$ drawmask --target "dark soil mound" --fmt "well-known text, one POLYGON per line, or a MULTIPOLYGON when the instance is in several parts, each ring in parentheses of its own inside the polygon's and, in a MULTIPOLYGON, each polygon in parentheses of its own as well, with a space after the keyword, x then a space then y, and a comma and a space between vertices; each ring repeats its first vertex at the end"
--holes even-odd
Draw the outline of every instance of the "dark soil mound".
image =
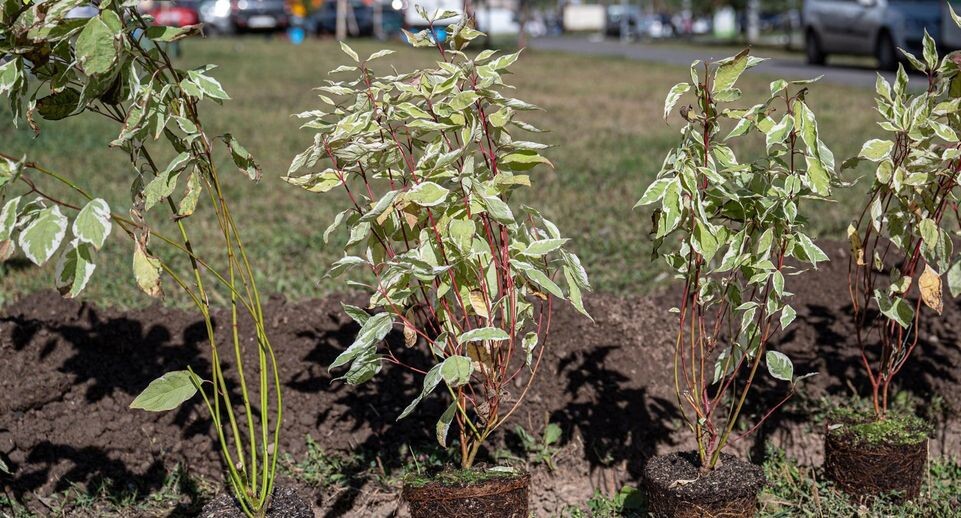
POLYGON ((761 468, 731 455, 723 454, 719 465, 712 472, 701 474, 697 452, 676 452, 652 458, 644 468, 644 484, 648 491, 649 511, 658 518, 717 518, 754 517, 757 500, 757 495, 765 483, 761 468))
MULTIPOLYGON (((292 488, 276 488, 268 507, 266 518, 313 518, 314 515, 310 507, 292 488)), ((221 494, 206 504, 198 518, 246 518, 240 506, 234 498, 227 494, 221 494)))
MULTIPOLYGON (((221 468, 205 409, 197 399, 168 414, 155 414, 128 410, 129 403, 149 382, 164 373, 190 366, 203 375, 210 367, 201 321, 191 312, 155 307, 129 312, 93 307, 46 292, 28 296, 0 312, 0 445, 0 453, 16 471, 12 478, 0 478, 15 497, 60 491, 75 483, 88 488, 104 483, 107 490, 158 490, 167 470, 180 463, 194 473, 219 481, 221 468)), ((539 432, 546 418, 562 426, 566 440, 556 473, 534 472, 532 510, 541 516, 559 512, 568 503, 583 503, 597 486, 607 491, 624 481, 639 482, 643 463, 654 454, 690 449, 690 436, 678 429, 669 364, 675 322, 668 309, 676 304, 667 294, 651 297, 592 296, 587 302, 597 326, 564 306, 555 315, 541 373, 515 423, 539 432)), ((283 450, 298 458, 305 452, 308 433, 325 449, 375 452, 378 463, 388 467, 402 464, 411 454, 406 445, 432 444, 434 423, 443 410, 439 398, 429 398, 407 419, 396 423, 396 418, 421 388, 407 372, 386 367, 378 379, 356 388, 334 381, 325 368, 352 340, 358 328, 341 311, 338 296, 323 300, 292 303, 273 297, 265 306, 286 389, 283 450)), ((824 247, 838 261, 787 287, 796 293, 797 322, 776 347, 793 356, 798 373, 818 371, 805 390, 810 397, 850 394, 849 384, 863 391, 867 384, 859 365, 848 313, 846 245, 829 244, 824 247)), ((923 343, 900 377, 903 388, 927 400, 941 394, 949 407, 961 408, 961 352, 956 346, 961 328, 961 310, 949 301, 942 320, 924 320, 923 343)), ((791 404, 760 430, 760 438, 774 440, 803 462, 820 462, 823 441, 804 404, 791 404)), ((397 494, 374 489, 354 488, 333 494, 314 493, 313 504, 335 516, 356 508, 359 516, 382 516, 399 507, 397 494)), ((941 426, 932 447, 933 456, 958 445, 958 427, 941 426)), ((756 405, 781 396, 783 387, 773 384, 758 391, 756 405)), ((425 360, 417 349, 402 349, 403 360, 416 365, 425 360)))

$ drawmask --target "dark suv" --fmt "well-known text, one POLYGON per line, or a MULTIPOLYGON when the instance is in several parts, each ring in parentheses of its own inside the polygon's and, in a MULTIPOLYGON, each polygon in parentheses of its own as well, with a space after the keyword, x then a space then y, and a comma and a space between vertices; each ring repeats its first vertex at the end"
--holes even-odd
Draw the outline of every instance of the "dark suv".
POLYGON ((200 20, 205 24, 205 31, 209 33, 231 34, 236 32, 259 31, 282 31, 288 28, 290 20, 288 9, 284 0, 206 0, 199 7, 200 20))

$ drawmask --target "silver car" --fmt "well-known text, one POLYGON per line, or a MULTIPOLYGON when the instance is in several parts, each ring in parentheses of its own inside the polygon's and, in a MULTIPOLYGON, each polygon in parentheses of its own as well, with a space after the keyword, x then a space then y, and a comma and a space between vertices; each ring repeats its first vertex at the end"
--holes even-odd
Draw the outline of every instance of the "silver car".
POLYGON ((879 68, 890 70, 895 69, 901 59, 898 47, 920 55, 925 28, 943 50, 953 50, 959 48, 961 34, 952 20, 945 0, 805 0, 802 16, 804 26, 807 61, 811 64, 822 65, 829 54, 845 54, 871 56, 877 57, 879 68))

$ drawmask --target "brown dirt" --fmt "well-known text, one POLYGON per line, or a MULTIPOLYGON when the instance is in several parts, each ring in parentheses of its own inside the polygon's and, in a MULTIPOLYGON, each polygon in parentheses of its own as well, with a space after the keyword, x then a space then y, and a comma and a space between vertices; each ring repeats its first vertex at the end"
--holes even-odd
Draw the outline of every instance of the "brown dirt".
MULTIPOLYGON (((107 490, 143 492, 160 489, 165 471, 180 463, 194 474, 220 481, 221 468, 206 412, 196 399, 165 415, 127 410, 134 396, 161 373, 191 366, 204 375, 210 362, 201 322, 193 313, 159 307, 127 312, 90 306, 47 292, 30 295, 0 311, 0 455, 16 472, 0 479, 9 495, 22 499, 68 489, 73 483, 89 488, 103 484, 107 490)), ((513 423, 539 433, 547 419, 562 426, 564 440, 554 473, 540 467, 532 468, 531 508, 538 516, 559 514, 568 504, 583 504, 597 489, 612 494, 622 483, 638 484, 645 461, 654 455, 693 448, 690 435, 683 430, 675 407, 669 367, 674 321, 667 309, 676 305, 669 293, 648 297, 592 296, 587 302, 597 326, 565 307, 557 310, 540 377, 513 423)), ((273 297, 265 309, 286 386, 283 450, 300 459, 305 452, 308 433, 327 451, 366 451, 386 473, 408 461, 411 448, 421 456, 433 441, 434 420, 444 411, 439 398, 429 398, 405 421, 395 419, 420 389, 420 380, 399 369, 385 368, 378 379, 357 388, 333 381, 325 366, 351 342, 357 328, 340 310, 338 297, 294 303, 273 297)), ((759 442, 742 441, 731 451, 758 461, 763 457, 763 440, 779 445, 804 464, 819 464, 823 457, 822 427, 811 423, 811 409, 820 397, 850 397, 852 386, 865 395, 867 382, 858 362, 849 315, 846 244, 828 243, 823 246, 837 261, 797 282, 788 281, 788 289, 796 293, 797 322, 775 347, 793 356, 797 372, 821 372, 805 384, 804 392, 759 430, 759 442)), ((961 350, 955 346, 961 333, 961 308, 947 300, 943 319, 924 319, 920 348, 900 376, 901 389, 930 402, 935 394, 943 397, 944 417, 931 444, 933 456, 959 451, 961 432, 954 409, 961 408, 961 350)), ((327 490, 300 488, 320 516, 384 516, 406 512, 396 490, 371 479, 361 486, 327 490)), ((780 397, 785 387, 768 382, 765 375, 748 409, 780 397)), ((416 364, 426 361, 418 350, 400 348, 405 362, 416 364)), ((510 434, 501 434, 483 455, 489 460, 498 447, 510 443, 510 434)), ((226 322, 226 312, 214 315, 226 322)))
MULTIPOLYGON (((275 489, 273 497, 270 502, 265 518, 313 518, 313 513, 310 505, 303 500, 294 489, 286 487, 280 487, 275 489)), ((233 497, 227 494, 220 494, 205 505, 198 518, 245 518, 242 508, 233 497)))
POLYGON ((421 486, 404 485, 403 496, 408 504, 412 518, 456 517, 461 518, 528 518, 529 512, 530 475, 524 474, 519 476, 497 478, 469 484, 450 485, 439 482, 431 482, 421 486))
POLYGON ((648 512, 659 518, 751 518, 756 514, 757 496, 765 482, 761 468, 731 455, 722 455, 720 464, 711 473, 703 474, 699 473, 699 463, 696 452, 674 453, 652 458, 644 467, 644 483, 648 496, 648 512))

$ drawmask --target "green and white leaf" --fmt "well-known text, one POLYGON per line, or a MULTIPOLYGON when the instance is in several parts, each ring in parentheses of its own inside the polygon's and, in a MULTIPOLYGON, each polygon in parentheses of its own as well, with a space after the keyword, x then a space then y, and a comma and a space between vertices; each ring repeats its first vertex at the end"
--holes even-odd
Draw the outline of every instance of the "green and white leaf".
POLYGON ((19 239, 19 244, 25 255, 30 261, 39 266, 47 262, 60 245, 65 235, 68 221, 57 205, 42 210, 20 234, 19 239))
POLYGON ((110 207, 105 200, 98 198, 87 203, 78 214, 73 223, 72 230, 74 236, 84 243, 89 243, 97 250, 101 249, 107 237, 110 233, 112 227, 110 207))
POLYGON ((765 359, 768 370, 772 377, 784 381, 792 381, 794 376, 794 367, 789 357, 780 352, 771 350, 766 353, 765 359))

